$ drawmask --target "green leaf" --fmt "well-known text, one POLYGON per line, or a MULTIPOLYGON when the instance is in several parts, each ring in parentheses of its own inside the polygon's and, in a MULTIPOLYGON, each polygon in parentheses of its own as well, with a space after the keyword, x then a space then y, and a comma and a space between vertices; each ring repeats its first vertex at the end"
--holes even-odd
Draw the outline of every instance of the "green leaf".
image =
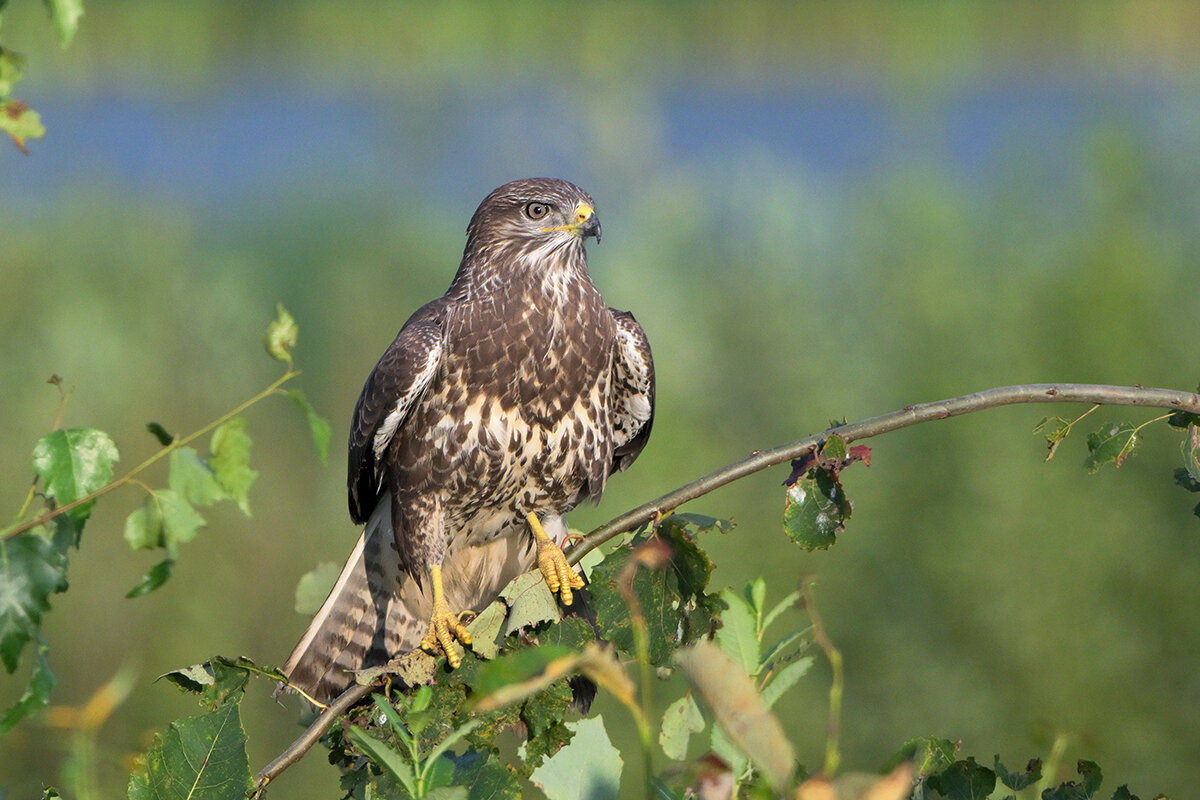
POLYGON ((515 684, 530 680, 544 672, 553 661, 573 655, 573 651, 567 647, 547 645, 535 648, 524 648, 486 663, 480 668, 478 677, 473 683, 473 687, 481 698, 515 684))
POLYGON ((999 755, 994 755, 994 770, 998 778, 1004 786, 1013 791, 1020 791, 1041 780, 1041 762, 1038 758, 1029 761, 1024 772, 1009 772, 1000 761, 999 755))
POLYGON ((40 120, 40 115, 23 102, 9 99, 0 101, 0 130, 8 134, 18 148, 25 153, 29 153, 24 143, 30 139, 40 138, 44 136, 45 130, 40 120))
MULTIPOLYGON (((406 748, 412 748, 412 736, 405 723, 394 706, 382 694, 373 694, 371 700, 387 721, 392 731, 406 748)), ((426 687, 420 687, 425 690, 426 698, 429 694, 426 687)))
POLYGON ((761 629, 764 631, 783 613, 789 609, 795 607, 800 597, 800 593, 797 589, 788 595, 771 609, 764 617, 761 624, 761 629))
POLYGON ((248 660, 232 660, 221 657, 215 657, 209 661, 165 673, 159 677, 167 680, 183 690, 200 695, 201 702, 207 706, 214 707, 240 702, 252 672, 264 673, 248 660))
POLYGON ((67 590, 67 559, 47 538, 33 531, 0 540, 0 658, 7 672, 12 673, 16 670, 22 649, 29 640, 39 636, 42 614, 50 609, 49 595, 67 590))
POLYGON ((827 548, 835 543, 837 533, 844 529, 844 521, 850 514, 851 507, 838 479, 830 470, 818 468, 808 472, 787 489, 783 522, 785 533, 795 542, 808 551, 827 548))
POLYGON ((1085 460, 1085 465, 1089 472, 1094 473, 1104 464, 1112 463, 1119 468, 1133 451, 1137 444, 1139 437, 1135 426, 1128 422, 1109 423, 1087 436, 1087 446, 1089 454, 1085 460))
POLYGON ((685 526, 692 528, 692 532, 696 534, 714 531, 724 534, 733 530, 735 524, 730 520, 692 513, 676 513, 669 516, 663 523, 681 523, 685 526))
POLYGON ((56 679, 49 667, 47 656, 49 647, 39 631, 38 638, 38 645, 34 652, 33 666, 29 681, 21 698, 0 714, 0 736, 4 735, 23 719, 46 706, 49 701, 49 695, 56 683, 56 679))
POLYGON ((669 705, 664 713, 658 740, 665 754, 675 760, 684 760, 687 756, 687 747, 692 734, 703 731, 706 725, 701 711, 690 692, 669 705))
POLYGON ((493 753, 469 751, 456 760, 453 784, 467 789, 467 800, 521 800, 522 796, 521 786, 516 774, 499 762, 493 753))
POLYGON ((542 765, 545 758, 559 751, 574 735, 572 728, 563 722, 572 698, 572 692, 566 680, 558 680, 553 682, 542 691, 526 700, 520 708, 519 719, 527 728, 528 734, 523 749, 524 767, 532 770, 542 765))
POLYGON ((729 589, 724 589, 720 595, 727 607, 720 617, 721 627, 717 630, 714 639, 724 653, 736 663, 741 665, 745 674, 751 677, 757 673, 760 665, 760 643, 756 635, 756 628, 754 612, 745 599, 729 589))
POLYGON ((215 480, 228 496, 235 500, 244 513, 249 517, 248 493, 251 486, 259 474, 249 466, 251 439, 245 431, 245 418, 236 417, 224 423, 214 431, 211 442, 209 464, 214 473, 215 480))
POLYGON ((156 737, 156 742, 144 757, 143 767, 132 775, 129 786, 129 797, 186 798, 190 800, 242 800, 252 785, 246 750, 246 736, 241 724, 238 704, 230 703, 202 715, 172 722, 165 734, 156 737))
POLYGON ((130 547, 135 550, 144 549, 153 549, 163 546, 163 518, 160 504, 152 494, 146 498, 143 504, 128 515, 125 522, 123 536, 130 547))
POLYGON ((1042 434, 1047 442, 1047 454, 1044 460, 1048 461, 1052 459, 1059 445, 1071 431, 1072 423, 1060 417, 1043 417, 1037 424, 1033 430, 1034 434, 1042 434))
POLYGON ((556 621, 561 618, 561 613, 556 599, 547 586, 543 577, 539 571, 533 570, 517 577, 507 585, 500 595, 510 608, 503 632, 505 636, 527 627, 531 627, 546 621, 556 621))
POLYGON ((83 15, 83 5, 82 0, 43 0, 46 6, 59 36, 60 44, 64 48, 70 44, 77 30, 79 18, 83 15))
POLYGON ((1093 762, 1082 760, 1077 762, 1077 771, 1083 778, 1082 782, 1067 781, 1055 788, 1045 790, 1041 796, 1042 800, 1090 800, 1096 796, 1102 782, 1102 774, 1100 768, 1093 762))
POLYGON ((154 491, 153 495, 158 504, 161 512, 165 545, 169 553, 174 553, 173 545, 189 542, 194 538, 199 528, 205 525, 205 520, 182 495, 171 489, 154 491))
POLYGON ((885 766, 885 771, 889 771, 904 761, 911 761, 913 765, 914 775, 918 777, 939 773, 954 763, 957 746, 953 741, 937 738, 919 738, 907 741, 898 752, 885 766))
POLYGON ((811 667, 815 660, 812 656, 806 656, 790 663, 777 670, 762 690, 762 699, 767 708, 771 708, 782 694, 788 689, 795 685, 811 667))
POLYGON ((303 576, 298 583, 295 592, 295 609, 297 613, 306 616, 312 616, 320 609, 330 592, 341 572, 341 568, 334 562, 322 562, 303 576))
POLYGON ((482 610, 466 627, 471 635, 471 649, 483 659, 492 659, 496 657, 500 647, 501 629, 505 622, 507 605, 502 601, 495 601, 482 610))
POLYGON ((126 599, 131 599, 143 596, 162 586, 170 577, 174 559, 167 558, 151 567, 134 586, 125 595, 126 599))
POLYGON ((281 303, 277 305, 277 316, 268 326, 264 342, 267 352, 275 359, 286 363, 290 366, 292 362, 291 350, 295 347, 298 339, 298 327, 294 319, 281 303))
POLYGON ((1181 448, 1184 464, 1184 468, 1194 481, 1200 482, 1200 427, 1195 424, 1189 424, 1185 430, 1181 444, 1181 448))
MULTIPOLYGON (((427 784, 438 787, 428 790, 424 795, 425 800, 470 800, 467 790, 463 787, 438 784, 432 776, 427 784)), ((453 774, 454 766, 453 761, 447 758, 442 758, 433 763, 438 767, 442 768, 433 774, 439 776, 448 783, 453 780, 453 774)))
POLYGON ((822 460, 829 460, 840 461, 846 459, 848 452, 847 444, 843 438, 837 434, 830 434, 821 448, 821 456, 822 460))
MULTIPOLYGON (((11 94, 13 87, 21 78, 25 60, 20 54, 0 47, 0 101, 7 100, 11 94)), ((4 105, 0 102, 0 112, 4 105)))
POLYGON ((619 586, 626 578, 625 570, 637 556, 637 547, 666 545, 669 553, 661 568, 652 569, 638 565, 633 574, 632 591, 642 611, 649 635, 650 661, 656 666, 669 666, 671 652, 676 647, 709 635, 716 623, 716 616, 724 605, 720 597, 704 593, 714 565, 696 544, 689 530, 694 521, 682 515, 672 515, 661 522, 654 534, 635 537, 632 544, 617 548, 592 570, 590 589, 601 635, 627 654, 634 653, 632 614, 619 586))
MULTIPOLYGON (((102 431, 86 428, 74 428, 66 430, 57 430, 43 437, 36 443, 33 453, 33 470, 42 479, 44 493, 61 505, 66 505, 103 487, 112 480, 114 464, 119 458, 118 450, 109 436, 102 431)), ((69 513, 80 521, 87 520, 95 500, 76 507, 69 513)))
POLYGON ((689 647, 675 651, 674 661, 684 672, 692 687, 731 742, 757 765, 770 785, 777 790, 786 784, 795 769, 795 756, 790 742, 784 734, 778 719, 769 712, 750 678, 714 644, 701 639, 689 647))
POLYGON ((181 447, 171 452, 169 463, 168 482, 169 487, 189 503, 198 506, 209 506, 227 496, 215 477, 213 469, 190 447, 181 447))
POLYGON ((973 757, 953 763, 942 772, 929 776, 928 785, 952 800, 985 800, 995 788, 996 776, 993 771, 976 763, 973 757))
POLYGON ((416 775, 411 764, 399 753, 363 729, 357 726, 351 726, 347 733, 354 745, 381 769, 385 770, 397 780, 401 782, 411 796, 417 796, 416 775))
POLYGON ((326 464, 331 435, 331 426, 327 419, 318 414, 303 392, 298 389, 291 389, 284 392, 304 413, 309 426, 313 441, 322 464, 326 464))
POLYGON ((532 773, 531 779, 544 793, 549 800, 575 800, 580 797, 595 800, 617 798, 623 761, 619 753, 608 738, 601 719, 592 717, 566 727, 573 729, 575 734, 571 742, 532 773))
POLYGON ((537 640, 540 645, 548 645, 564 647, 576 652, 582 651, 590 643, 596 642, 595 631, 586 620, 573 616, 565 618, 541 631, 537 635, 537 640))

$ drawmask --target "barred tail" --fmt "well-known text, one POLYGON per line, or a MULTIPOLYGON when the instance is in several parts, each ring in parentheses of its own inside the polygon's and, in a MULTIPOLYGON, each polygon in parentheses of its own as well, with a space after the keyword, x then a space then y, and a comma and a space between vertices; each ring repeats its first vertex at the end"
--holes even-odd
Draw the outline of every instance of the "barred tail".
MULTIPOLYGON (((331 592, 295 648, 283 669, 291 684, 319 702, 328 703, 354 682, 354 671, 383 664, 416 648, 427 629, 432 606, 427 578, 421 586, 403 569, 393 534, 390 498, 385 495, 378 503, 331 592)), ((512 579, 533 567, 536 559, 532 536, 520 535, 505 537, 483 545, 451 550, 442 566, 446 601, 455 610, 479 611, 491 603, 512 579)), ((560 535, 553 537, 560 540, 566 531, 564 524, 560 535)))

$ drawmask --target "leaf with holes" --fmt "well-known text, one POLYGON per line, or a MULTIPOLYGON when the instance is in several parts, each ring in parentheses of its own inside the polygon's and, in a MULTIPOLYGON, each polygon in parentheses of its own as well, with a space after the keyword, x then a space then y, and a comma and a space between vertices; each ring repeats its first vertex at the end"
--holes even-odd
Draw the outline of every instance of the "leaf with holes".
POLYGON ((1089 472, 1094 473, 1103 465, 1110 463, 1119 468, 1134 450, 1139 440, 1137 429, 1129 422, 1107 423, 1097 431, 1088 435, 1087 440, 1088 455, 1084 463, 1089 472))
MULTIPOLYGON (((118 450, 110 437, 102 431, 88 428, 74 428, 66 430, 57 430, 41 438, 35 446, 33 453, 33 469, 43 482, 44 493, 61 506, 75 501, 103 487, 112 480, 114 465, 119 458, 118 450)), ((72 509, 69 513, 81 522, 87 519, 94 504, 93 500, 72 509)))

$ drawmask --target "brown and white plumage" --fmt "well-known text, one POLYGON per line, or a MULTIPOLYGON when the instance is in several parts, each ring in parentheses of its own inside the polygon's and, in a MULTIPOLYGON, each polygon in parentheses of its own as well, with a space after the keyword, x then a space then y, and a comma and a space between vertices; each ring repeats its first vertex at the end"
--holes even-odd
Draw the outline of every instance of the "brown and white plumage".
POLYGON ((426 634, 434 605, 430 584, 442 586, 446 605, 455 612, 484 608, 513 577, 533 567, 537 550, 525 519, 532 512, 560 548, 567 531, 561 516, 585 499, 598 499, 610 474, 633 463, 649 437, 654 407, 654 369, 646 335, 632 315, 606 307, 587 273, 584 238, 601 233, 591 198, 575 185, 555 179, 527 179, 506 184, 485 197, 470 222, 464 258, 447 293, 414 312, 368 377, 355 408, 349 440, 348 486, 350 517, 367 527, 336 585, 283 669, 292 683, 320 701, 331 699, 352 680, 352 672, 418 647, 426 634))

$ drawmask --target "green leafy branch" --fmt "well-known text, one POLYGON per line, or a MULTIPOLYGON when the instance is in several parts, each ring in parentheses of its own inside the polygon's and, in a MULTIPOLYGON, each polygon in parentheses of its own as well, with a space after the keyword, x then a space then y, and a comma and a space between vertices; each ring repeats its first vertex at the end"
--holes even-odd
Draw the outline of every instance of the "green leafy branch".
MULTIPOLYGON (((0 533, 0 627, 0 661, 8 673, 16 671, 22 650, 32 641, 38 643, 25 695, 0 716, 0 735, 45 704, 55 681, 47 660, 48 647, 41 632, 42 617, 50 608, 50 595, 66 590, 69 549, 79 546, 82 530, 99 498, 126 485, 140 486, 148 495, 144 503, 125 518, 124 537, 133 549, 162 549, 165 554, 126 595, 139 597, 161 586, 168 579, 180 545, 191 540, 206 521, 197 509, 224 499, 234 502, 249 515, 248 492, 258 473, 250 467, 251 440, 245 429, 244 411, 273 394, 286 395, 304 411, 319 454, 324 460, 331 430, 299 390, 281 388, 300 374, 291 360, 297 334, 293 318, 280 306, 275 320, 268 326, 266 346, 271 356, 287 365, 284 373, 264 389, 191 434, 176 438, 157 423, 147 425, 163 447, 122 476, 112 477, 120 452, 104 431, 82 427, 54 430, 36 442, 32 459, 34 479, 15 521, 0 533), (163 459, 169 459, 168 488, 154 489, 142 479, 148 469, 163 459), (203 458, 189 444, 211 432, 210 453, 203 458), (45 510, 25 520, 34 499, 40 495, 45 500, 45 510)), ((61 419, 63 396, 55 419, 61 419)))
MULTIPOLYGON (((13 86, 21 79, 26 61, 20 54, 0 45, 0 130, 7 134, 22 153, 28 155, 26 140, 43 136, 45 131, 37 112, 24 103, 12 97, 13 86)), ((83 0, 42 0, 57 31, 61 47, 66 48, 74 38, 80 18, 83 14, 83 0)), ((2 23, 3 12, 8 0, 0 0, 0 23, 2 23)))

